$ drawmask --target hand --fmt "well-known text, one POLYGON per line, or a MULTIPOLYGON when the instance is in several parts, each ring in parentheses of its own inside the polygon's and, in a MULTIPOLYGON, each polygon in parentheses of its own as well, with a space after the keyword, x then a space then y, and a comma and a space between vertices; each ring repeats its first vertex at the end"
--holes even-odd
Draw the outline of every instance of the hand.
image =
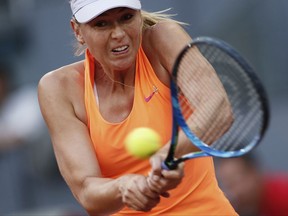
POLYGON ((147 182, 147 180, 145 176, 141 175, 130 175, 122 176, 120 186, 119 188, 122 196, 122 202, 128 207, 134 210, 138 211, 142 211, 146 212, 149 211, 157 205, 160 201, 160 197, 158 193, 154 191, 151 190, 147 182))
POLYGON ((170 196, 168 192, 168 191, 173 189, 177 187, 181 182, 184 175, 184 163, 179 164, 176 170, 163 170, 161 166, 161 165, 163 161, 163 156, 159 155, 153 155, 155 156, 151 157, 150 161, 152 168, 152 169, 148 176, 147 180, 148 184, 151 189, 164 197, 168 197, 170 196))

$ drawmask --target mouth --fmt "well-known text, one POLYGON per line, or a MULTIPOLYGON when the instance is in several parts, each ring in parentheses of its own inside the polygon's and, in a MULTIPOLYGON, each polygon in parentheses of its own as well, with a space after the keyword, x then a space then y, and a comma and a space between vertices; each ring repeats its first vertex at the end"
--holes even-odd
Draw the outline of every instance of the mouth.
POLYGON ((126 46, 121 46, 111 50, 113 51, 111 52, 118 54, 123 53, 127 51, 129 47, 128 45, 124 45, 126 46))

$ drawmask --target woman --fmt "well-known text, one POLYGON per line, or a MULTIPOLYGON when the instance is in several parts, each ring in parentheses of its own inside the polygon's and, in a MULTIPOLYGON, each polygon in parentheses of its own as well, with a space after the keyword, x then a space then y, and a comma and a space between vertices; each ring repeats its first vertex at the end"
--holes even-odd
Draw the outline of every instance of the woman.
MULTIPOLYGON (((172 126, 169 81, 169 76, 175 59, 180 50, 192 39, 176 22, 162 16, 147 13, 141 10, 140 0, 71 0, 71 5, 73 16, 71 23, 76 38, 80 45, 85 45, 85 60, 68 65, 46 74, 39 83, 39 103, 50 132, 53 145, 60 171, 75 197, 90 215, 103 215, 107 214, 124 215, 160 215, 231 215, 236 214, 218 187, 214 174, 213 162, 211 158, 205 158, 192 160, 172 171, 161 170, 161 164, 167 152, 172 126), (126 152, 123 144, 125 137, 135 127, 149 127, 154 129, 161 135, 164 147, 152 157, 150 161, 140 160, 131 156, 126 152)), ((180 139, 181 144, 185 143, 184 135, 180 139)))

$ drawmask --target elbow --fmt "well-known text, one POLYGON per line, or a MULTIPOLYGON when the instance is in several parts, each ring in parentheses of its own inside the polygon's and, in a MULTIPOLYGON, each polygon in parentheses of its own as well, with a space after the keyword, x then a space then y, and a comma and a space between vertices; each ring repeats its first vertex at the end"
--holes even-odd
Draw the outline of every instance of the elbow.
POLYGON ((89 186, 88 181, 76 175, 73 175, 73 171, 70 175, 63 175, 64 179, 65 179, 68 186, 73 195, 76 200, 85 211, 90 215, 93 215, 90 213, 95 213, 95 205, 92 205, 91 198, 88 192, 89 190, 89 186), (72 177, 70 176, 74 176, 74 178, 70 178, 72 177), (71 177, 69 178, 67 178, 67 176, 71 177))
POLYGON ((91 200, 94 200, 93 195, 91 198, 91 194, 89 192, 90 189, 88 188, 90 187, 88 181, 84 180, 79 185, 78 190, 74 193, 73 194, 75 198, 78 202, 85 210, 89 215, 98 215, 99 213, 98 209, 97 208, 97 202, 96 204, 91 200))
POLYGON ((105 186, 100 184, 101 181, 95 181, 95 179, 93 176, 92 178, 88 177, 82 182, 81 183, 78 191, 74 195, 76 199, 89 215, 109 215, 113 214, 117 212, 123 208, 122 200, 119 201, 119 197, 113 193, 113 196, 109 195, 110 194, 109 190, 104 190, 105 186), (112 205, 110 204, 113 203, 112 205))

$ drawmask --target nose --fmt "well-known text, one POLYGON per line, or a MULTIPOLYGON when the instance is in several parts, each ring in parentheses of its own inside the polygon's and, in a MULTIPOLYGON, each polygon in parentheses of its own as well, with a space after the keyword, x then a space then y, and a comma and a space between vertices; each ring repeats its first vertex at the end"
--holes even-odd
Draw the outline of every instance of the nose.
POLYGON ((122 26, 120 25, 115 25, 112 31, 112 35, 111 33, 112 38, 117 39, 121 39, 125 36, 125 32, 122 26))

